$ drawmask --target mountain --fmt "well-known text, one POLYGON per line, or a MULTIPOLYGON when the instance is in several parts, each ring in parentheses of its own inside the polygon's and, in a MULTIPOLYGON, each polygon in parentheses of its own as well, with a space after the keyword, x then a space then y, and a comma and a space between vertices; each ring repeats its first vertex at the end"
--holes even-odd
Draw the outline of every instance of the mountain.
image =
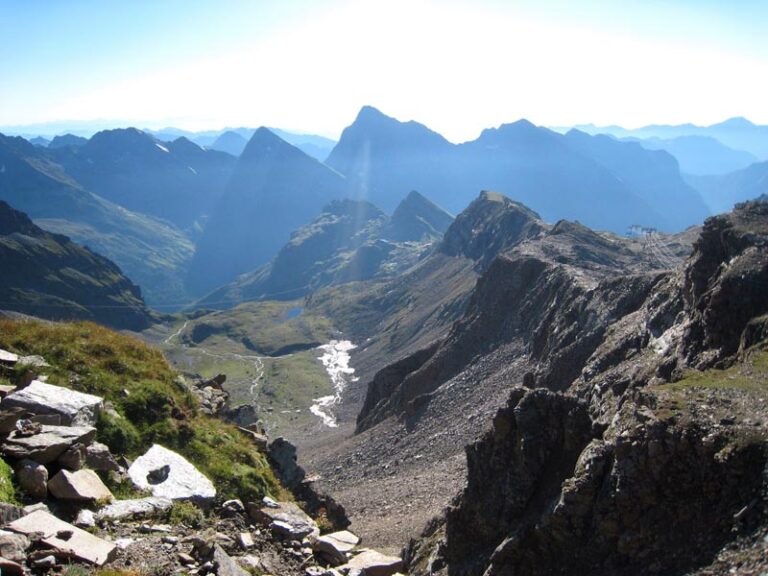
POLYGON ((183 229, 192 229, 195 225, 200 226, 220 197, 236 161, 231 155, 217 151, 205 150, 183 137, 163 144, 151 136, 134 128, 100 131, 84 145, 74 148, 68 147, 51 150, 53 157, 70 175, 87 189, 130 210, 166 219, 183 229))
POLYGON ((280 138, 266 128, 260 128, 254 134, 238 160, 225 193, 213 211, 211 218, 198 244, 196 253, 191 265, 187 285, 193 293, 202 294, 233 280, 237 275, 248 272, 269 261, 290 238, 291 232, 311 221, 329 201, 344 197, 346 185, 343 177, 326 166, 280 138))
POLYGON ((66 135, 55 136, 48 145, 48 148, 52 149, 69 146, 84 146, 88 141, 88 139, 71 134, 64 134, 66 135))
POLYGON ((39 136, 28 139, 30 143, 36 146, 42 147, 44 148, 49 146, 50 142, 50 140, 40 136, 39 136))
POLYGON ((289 131, 276 128, 270 128, 274 133, 287 142, 295 146, 303 151, 308 155, 324 163, 337 142, 329 138, 317 135, 289 131))
POLYGON ((707 126, 699 126, 691 124, 673 125, 650 125, 635 129, 627 129, 617 126, 608 126, 582 125, 574 127, 581 131, 593 134, 608 134, 621 138, 629 137, 671 139, 683 136, 701 136, 713 138, 725 145, 736 150, 745 151, 762 160, 768 160, 768 126, 756 125, 744 118, 736 117, 723 122, 707 126))
POLYGON ((679 172, 667 156, 645 154, 641 147, 617 147, 608 154, 604 153, 611 145, 588 145, 575 137, 569 138, 523 120, 484 131, 476 140, 456 146, 417 122, 402 123, 370 107, 363 107, 353 124, 346 129, 326 163, 347 176, 350 196, 367 199, 386 209, 393 209, 408 189, 418 189, 451 211, 459 212, 468 204, 477 189, 499 190, 531 207, 550 222, 563 218, 581 221, 590 226, 622 233, 634 223, 670 231, 701 221, 707 212, 699 198, 681 179, 679 172), (653 169, 644 180, 636 170, 633 184, 623 179, 633 172, 629 166, 633 160, 653 169), (673 194, 671 198, 655 192, 659 188, 673 194), (617 155, 626 158, 618 163, 617 155))
POLYGON ((381 113, 373 107, 365 106, 360 111, 354 122, 344 130, 338 143, 327 158, 326 164, 346 176, 351 190, 355 197, 371 202, 385 210, 393 210, 408 190, 418 190, 437 201, 450 210, 460 211, 464 206, 448 195, 450 181, 445 169, 453 152, 453 145, 437 133, 416 122, 402 123, 381 113))
POLYGON ((423 257, 434 241, 438 241, 453 218, 444 211, 417 192, 413 192, 398 207, 391 218, 370 203, 346 199, 333 201, 323 208, 323 213, 307 225, 292 233, 290 240, 270 263, 253 272, 242 275, 236 281, 217 290, 199 302, 197 306, 218 308, 252 300, 289 300, 301 297, 325 287, 350 282, 392 277, 411 267, 423 257))
POLYGON ((213 143, 208 146, 209 149, 222 151, 237 157, 241 154, 248 142, 247 138, 243 137, 240 133, 232 131, 226 131, 219 136, 213 143))
POLYGON ((713 213, 720 213, 730 211, 737 203, 754 199, 768 191, 768 162, 754 163, 747 168, 722 175, 712 176, 688 176, 687 179, 691 185, 697 189, 710 207, 713 213))
POLYGON ((182 282, 187 264, 193 253, 192 243, 174 226, 151 217, 132 212, 105 200, 85 189, 48 156, 45 150, 35 147, 22 138, 12 138, 0 135, 0 198, 28 214, 41 227, 51 232, 65 234, 77 242, 88 245, 92 249, 116 262, 133 281, 141 285, 147 301, 154 305, 183 302, 186 298, 182 282))
MULTIPOLYGON (((733 213, 707 220, 689 258, 676 270, 661 273, 613 274, 586 284, 568 281, 569 271, 536 255, 516 254, 498 258, 479 282, 468 312, 445 339, 471 346, 460 350, 470 362, 457 363, 457 375, 431 381, 421 395, 394 395, 389 398, 403 402, 410 450, 423 450, 414 431, 423 426, 433 441, 425 455, 444 462, 448 456, 438 445, 456 443, 458 432, 439 440, 435 430, 458 431, 465 427, 456 416, 479 415, 476 404, 496 392, 503 403, 484 418, 491 426, 466 448, 467 478, 452 504, 411 542, 405 555, 409 574, 609 574, 613 575, 723 573, 745 560, 761 558, 764 543, 752 535, 765 532, 765 517, 749 505, 763 492, 768 432, 758 407, 765 402, 766 318, 768 303, 761 295, 768 277, 768 207, 755 203, 738 206, 733 213)), ((415 364, 401 384, 419 393, 415 383, 446 369, 429 361, 415 364)))
POLYGON ((677 159, 682 173, 697 175, 718 175, 745 168, 751 164, 759 161, 757 157, 751 153, 731 148, 708 136, 681 136, 670 139, 652 138, 641 139, 637 138, 631 138, 627 140, 635 141, 648 150, 665 150, 677 159))
POLYGON ((424 239, 440 239, 454 219, 450 214, 416 191, 411 191, 405 199, 398 205, 383 232, 385 238, 396 241, 416 241, 424 239))
POLYGON ((638 143, 621 142, 604 135, 591 136, 576 130, 571 130, 565 136, 570 146, 600 163, 607 168, 617 177, 637 196, 649 205, 662 210, 670 230, 681 230, 689 226, 702 223, 710 213, 708 208, 701 196, 683 180, 676 159, 667 152, 647 150, 638 143))
POLYGON ((78 319, 91 320, 121 329, 142 330, 151 324, 151 316, 142 299, 140 289, 123 275, 119 268, 109 260, 71 241, 65 236, 46 232, 37 226, 23 213, 13 209, 6 202, 0 201, 0 268, 4 271, 0 276, 0 308, 50 319, 78 319))

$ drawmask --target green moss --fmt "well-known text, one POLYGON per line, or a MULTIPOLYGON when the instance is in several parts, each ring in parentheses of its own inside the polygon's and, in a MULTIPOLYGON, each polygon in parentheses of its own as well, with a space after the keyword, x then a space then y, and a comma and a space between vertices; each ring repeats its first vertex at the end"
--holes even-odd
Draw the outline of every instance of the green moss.
POLYGON ((189 502, 174 502, 167 515, 168 522, 174 525, 183 525, 194 528, 199 528, 206 519, 201 509, 189 502))
POLYGON ((661 386, 660 388, 673 391, 691 388, 736 389, 751 392, 768 392, 768 351, 762 350, 754 350, 750 356, 743 362, 724 370, 713 369, 702 371, 688 370, 679 381, 661 386))
POLYGON ((44 357, 51 365, 48 374, 51 383, 102 396, 113 404, 120 418, 103 413, 97 425, 98 439, 108 445, 114 453, 136 458, 156 442, 185 456, 216 484, 219 494, 225 498, 257 499, 267 494, 279 497, 285 494, 262 453, 235 427, 199 414, 196 397, 178 381, 178 375, 168 364, 160 351, 132 338, 89 322, 69 323, 47 323, 0 320, 0 347, 25 355, 36 354, 44 357))
POLYGON ((0 457, 0 502, 16 503, 16 494, 13 480, 14 478, 14 474, 12 468, 0 457))

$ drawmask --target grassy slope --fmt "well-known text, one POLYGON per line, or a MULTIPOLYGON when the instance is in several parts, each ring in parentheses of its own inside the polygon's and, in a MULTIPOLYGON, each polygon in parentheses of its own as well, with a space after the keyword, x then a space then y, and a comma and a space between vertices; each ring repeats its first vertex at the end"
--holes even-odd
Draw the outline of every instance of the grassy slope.
MULTIPOLYGON (((210 313, 190 321, 178 335, 168 341, 158 333, 152 335, 173 365, 182 372, 209 378, 221 372, 227 375, 225 389, 229 392, 232 406, 251 402, 273 435, 286 434, 302 425, 320 421, 308 411, 315 398, 333 393, 332 385, 319 357, 321 353, 315 347, 338 336, 329 320, 323 315, 304 309, 300 315, 289 318, 290 312, 303 308, 303 300, 286 302, 254 302, 241 305, 231 310, 210 313), (296 348, 294 353, 278 357, 268 355, 296 348)), ((183 327, 183 322, 168 328, 167 334, 172 334, 183 327)))
POLYGON ((215 483, 221 496, 254 500, 266 494, 280 496, 283 492, 264 456, 234 427, 199 414, 195 398, 178 380, 178 375, 168 364, 160 351, 137 340, 91 323, 47 323, 0 320, 0 347, 21 354, 35 354, 43 356, 51 365, 47 372, 51 383, 102 396, 113 404, 122 418, 116 420, 104 415, 100 421, 98 439, 109 445, 114 452, 134 457, 144 452, 153 443, 159 443, 184 455, 215 483))

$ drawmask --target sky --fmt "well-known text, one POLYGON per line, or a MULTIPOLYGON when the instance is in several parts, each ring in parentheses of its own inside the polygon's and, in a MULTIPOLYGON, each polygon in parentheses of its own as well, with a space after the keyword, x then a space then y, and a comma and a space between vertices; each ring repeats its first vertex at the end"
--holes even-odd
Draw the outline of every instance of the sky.
POLYGON ((361 105, 371 105, 401 120, 417 120, 456 142, 476 138, 482 129, 525 117, 538 125, 617 124, 630 128, 652 123, 713 123, 742 115, 757 123, 768 124, 768 2, 761 0, 579 0, 385 0, 0 0, 0 127, 59 121, 97 121, 105 125, 133 125, 154 129, 171 126, 194 130, 263 125, 336 137, 354 119, 361 105))

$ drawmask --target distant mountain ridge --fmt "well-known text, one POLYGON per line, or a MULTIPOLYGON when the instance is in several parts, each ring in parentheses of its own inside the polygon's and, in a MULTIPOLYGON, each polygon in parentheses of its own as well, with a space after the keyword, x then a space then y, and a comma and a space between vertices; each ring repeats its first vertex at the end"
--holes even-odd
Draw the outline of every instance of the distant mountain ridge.
POLYGON ((81 319, 97 321, 117 328, 140 330, 149 326, 151 319, 138 287, 125 277, 114 263, 69 240, 66 236, 46 232, 37 226, 24 214, 12 208, 5 201, 0 201, 0 280, 0 308, 51 319, 81 319))
POLYGON ((289 300, 301 297, 322 288, 347 282, 386 278, 400 273, 416 263, 435 241, 439 241, 453 220, 451 216, 414 190, 398 207, 391 218, 369 202, 346 199, 333 201, 323 208, 322 213, 308 224, 293 232, 289 241, 269 264, 241 276, 234 282, 224 286, 197 303, 198 307, 229 307, 249 300, 289 300))

